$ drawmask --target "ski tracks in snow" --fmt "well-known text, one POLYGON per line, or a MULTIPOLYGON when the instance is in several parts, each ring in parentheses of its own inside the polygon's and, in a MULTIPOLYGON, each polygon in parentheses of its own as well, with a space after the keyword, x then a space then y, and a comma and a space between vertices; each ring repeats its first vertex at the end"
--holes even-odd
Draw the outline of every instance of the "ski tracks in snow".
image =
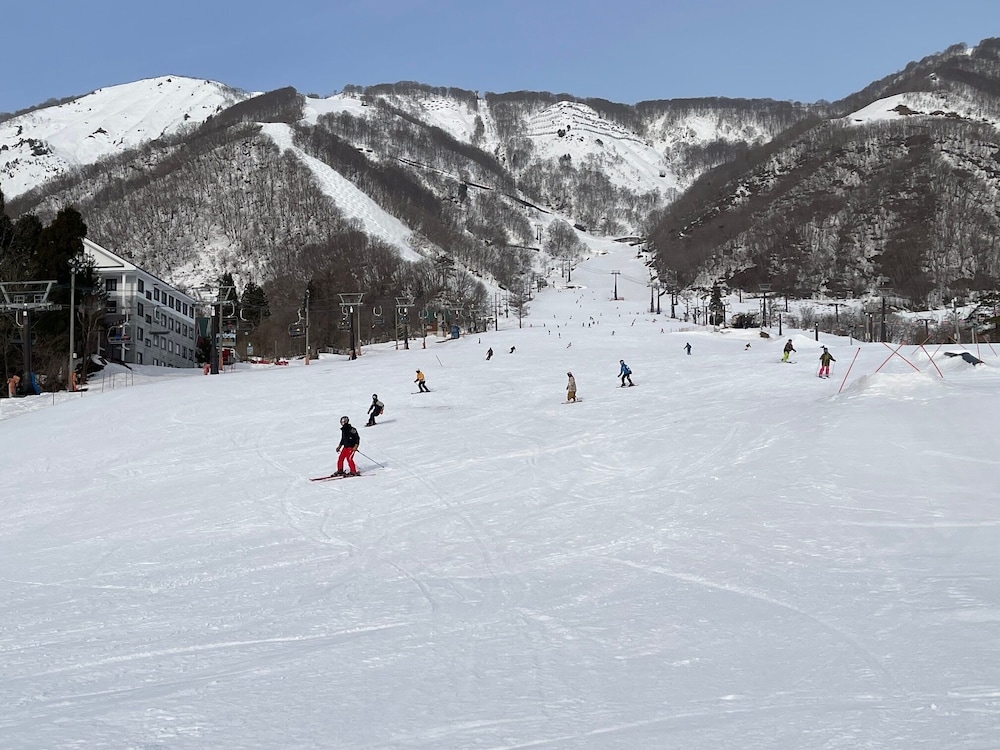
POLYGON ((746 597, 793 613, 811 621, 849 645, 871 668, 873 672, 881 675, 882 681, 890 694, 899 695, 903 693, 895 678, 876 655, 866 648, 851 635, 825 619, 751 588, 713 581, 701 576, 674 571, 658 566, 640 564, 620 558, 609 558, 615 563, 635 569, 667 577, 706 588, 722 591, 741 597, 746 597))

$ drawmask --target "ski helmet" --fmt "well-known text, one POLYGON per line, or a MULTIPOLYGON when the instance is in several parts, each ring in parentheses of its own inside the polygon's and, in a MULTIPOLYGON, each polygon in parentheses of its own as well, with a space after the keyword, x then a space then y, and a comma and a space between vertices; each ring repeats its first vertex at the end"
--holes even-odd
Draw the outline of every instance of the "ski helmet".
POLYGON ((342 416, 340 420, 341 425, 343 425, 349 423, 349 417, 347 416, 342 416))
POLYGON ((377 400, 378 397, 377 394, 373 394, 372 398, 374 399, 372 400, 377 400))

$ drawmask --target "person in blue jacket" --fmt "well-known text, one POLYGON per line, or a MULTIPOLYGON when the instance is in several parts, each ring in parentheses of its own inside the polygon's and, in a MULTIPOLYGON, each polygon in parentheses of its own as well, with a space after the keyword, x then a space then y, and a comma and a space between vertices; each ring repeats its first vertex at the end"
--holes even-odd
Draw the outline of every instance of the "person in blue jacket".
POLYGON ((632 386, 634 385, 631 378, 631 370, 623 360, 620 360, 620 369, 621 387, 632 386))

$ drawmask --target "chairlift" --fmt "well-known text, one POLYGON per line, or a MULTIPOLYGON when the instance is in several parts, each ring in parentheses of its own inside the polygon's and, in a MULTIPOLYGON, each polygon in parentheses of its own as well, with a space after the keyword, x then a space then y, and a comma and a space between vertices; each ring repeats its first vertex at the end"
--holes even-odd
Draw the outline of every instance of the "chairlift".
POLYGON ((107 337, 108 342, 114 344, 130 343, 131 341, 130 327, 128 323, 109 327, 107 337))

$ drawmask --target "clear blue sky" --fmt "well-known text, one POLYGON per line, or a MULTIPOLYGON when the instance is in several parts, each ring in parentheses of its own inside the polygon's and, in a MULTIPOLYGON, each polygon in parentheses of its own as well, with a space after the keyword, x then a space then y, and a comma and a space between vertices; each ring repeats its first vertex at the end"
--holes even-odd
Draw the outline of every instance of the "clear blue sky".
POLYGON ((10 4, 2 9, 0 112, 12 112, 54 98, 83 94, 100 87, 168 74, 210 79, 249 90, 269 90, 290 85, 302 92, 328 95, 348 84, 366 85, 403 80, 492 92, 535 90, 602 98, 630 104, 641 100, 705 96, 766 97, 807 102, 838 99, 916 60, 962 42, 972 45, 1000 33, 1000 0, 842 0, 833 3, 804 0, 324 0, 240 0, 175 0, 155 4, 120 0, 40 0, 10 4))

